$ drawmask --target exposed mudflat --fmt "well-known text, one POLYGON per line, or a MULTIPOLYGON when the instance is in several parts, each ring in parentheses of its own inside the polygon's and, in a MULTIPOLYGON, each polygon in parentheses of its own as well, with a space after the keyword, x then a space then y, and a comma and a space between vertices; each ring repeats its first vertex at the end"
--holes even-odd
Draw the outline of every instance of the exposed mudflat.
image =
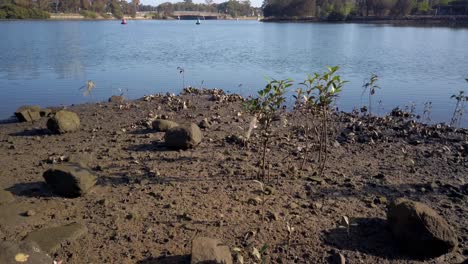
POLYGON ((391 116, 380 118, 341 113, 334 114, 330 136, 329 161, 323 177, 314 176, 317 156, 313 149, 301 171, 302 150, 307 141, 301 133, 305 118, 290 112, 274 124, 275 132, 268 154, 271 165, 269 180, 265 179, 269 194, 260 195, 260 185, 253 181, 257 174, 260 147, 256 129, 251 143, 246 146, 227 140, 230 135, 245 135, 251 118, 241 111, 241 101, 225 102, 223 96, 203 95, 159 96, 122 103, 103 103, 72 106, 67 109, 77 113, 81 120, 80 130, 74 133, 53 136, 46 128, 46 118, 30 123, 0 124, 0 187, 12 193, 15 199, 0 206, 0 240, 21 241, 32 231, 76 222, 86 227, 87 232, 76 239, 63 243, 51 256, 66 263, 185 263, 190 260, 191 240, 196 236, 217 237, 232 249, 239 248, 246 264, 258 262, 251 253, 253 247, 269 246, 264 254, 266 263, 329 263, 331 256, 341 253, 349 263, 462 263, 468 256, 468 130, 422 125, 408 118, 391 116), (434 259, 422 261, 409 258, 399 248, 386 225, 386 202, 398 197, 405 197, 428 204, 451 224, 458 235, 459 247, 453 252, 434 259), (91 168, 99 178, 96 186, 84 197, 69 199, 55 195, 44 182, 42 175, 53 163, 78 162, 91 168), (198 123, 206 118, 210 126, 202 130, 204 139, 196 148, 183 151, 165 149, 163 142, 164 133, 155 132, 145 124, 156 115, 181 123, 198 123), (338 226, 343 216, 348 216, 353 224, 348 231, 338 226), (265 203, 258 203, 258 199, 266 199, 265 203), (288 232, 287 224, 295 230, 288 232), (182 108, 184 100, 188 109, 182 108))

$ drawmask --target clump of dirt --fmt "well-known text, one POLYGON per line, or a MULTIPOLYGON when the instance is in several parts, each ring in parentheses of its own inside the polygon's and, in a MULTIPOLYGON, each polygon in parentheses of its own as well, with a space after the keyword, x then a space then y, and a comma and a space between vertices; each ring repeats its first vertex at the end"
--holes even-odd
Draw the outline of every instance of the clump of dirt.
POLYGON ((468 130, 439 125, 421 124, 404 115, 373 117, 349 113, 336 113, 332 116, 328 165, 323 176, 316 175, 316 150, 311 151, 302 170, 301 166, 304 147, 312 139, 303 136, 304 117, 285 111, 284 118, 274 123, 275 131, 268 150, 269 164, 269 181, 264 181, 263 192, 256 180, 260 155, 259 135, 255 129, 249 142, 244 138, 252 118, 241 111, 242 97, 218 91, 191 90, 179 95, 151 95, 135 101, 75 105, 66 109, 79 115, 81 123, 78 131, 56 136, 47 130, 46 118, 30 123, 0 124, 0 187, 12 193, 15 199, 0 205, 0 240, 19 242, 34 230, 76 223, 83 225, 88 232, 74 240, 62 244, 52 257, 68 263, 188 263, 192 239, 197 236, 217 238, 230 247, 234 255, 242 255, 245 263, 258 262, 255 250, 266 249, 261 255, 266 263, 327 263, 337 256, 346 258, 347 263, 460 263, 468 257, 468 158, 468 130), (386 204, 397 197, 404 197, 430 205, 437 212, 454 228, 459 240, 459 247, 451 253, 427 261, 410 259, 399 248, 386 223, 386 204), (93 170, 99 181, 85 196, 71 199, 56 196, 44 182, 42 174, 55 163, 77 162, 93 170), (172 150, 164 146, 164 132, 157 132, 151 128, 152 121, 159 118, 174 121, 182 125, 201 124, 203 139, 196 147, 185 150, 172 150), (347 229, 341 225, 344 215, 352 222, 347 229), (25 213, 34 209, 34 214, 25 213))

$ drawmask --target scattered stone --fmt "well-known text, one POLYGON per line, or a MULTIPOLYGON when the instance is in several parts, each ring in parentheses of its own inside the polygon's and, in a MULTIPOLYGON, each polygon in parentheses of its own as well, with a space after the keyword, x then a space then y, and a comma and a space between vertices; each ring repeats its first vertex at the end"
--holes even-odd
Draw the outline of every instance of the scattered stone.
POLYGON ((77 114, 73 112, 64 110, 60 110, 52 117, 47 121, 47 128, 52 132, 56 134, 62 134, 75 131, 79 128, 80 124, 80 120, 77 114))
POLYGON ((166 132, 168 129, 180 126, 175 122, 169 120, 157 119, 152 122, 152 127, 155 131, 160 132, 166 132))
POLYGON ((310 176, 306 178, 308 179, 307 180, 317 184, 321 184, 323 183, 323 179, 319 177, 314 176, 310 176))
POLYGON ((205 237, 197 237, 192 241, 191 260, 191 264, 201 264, 205 263, 220 264, 233 264, 231 253, 228 247, 220 242, 219 240, 205 237))
POLYGON ((37 244, 30 242, 24 242, 17 244, 10 242, 4 241, 0 241, 0 263, 5 264, 16 264, 20 263, 31 264, 52 264, 53 260, 44 252, 41 251, 37 244))
POLYGON ((203 129, 207 129, 211 127, 212 125, 210 121, 209 122, 207 118, 204 118, 201 122, 200 120, 199 127, 203 129))
POLYGON ((387 219, 393 234, 400 242, 403 248, 411 255, 422 257, 436 257, 450 252, 458 245, 457 237, 450 225, 439 215, 434 210, 422 203, 401 198, 394 201, 390 204, 387 219))
POLYGON ((91 187, 92 187, 96 184, 97 178, 90 170, 81 166, 77 164, 69 163, 71 164, 67 164, 55 165, 50 169, 44 172, 43 176, 48 185, 52 188, 54 192, 62 196, 72 198, 81 196, 87 193, 91 187))
POLYGON ((36 212, 33 210, 29 210, 25 212, 24 215, 25 216, 30 217, 36 215, 36 212))
POLYGON ((113 103, 118 103, 120 104, 124 102, 125 100, 126 99, 122 96, 118 96, 114 95, 115 96, 111 96, 108 100, 108 102, 113 103))
POLYGON ((12 202, 15 200, 14 196, 9 192, 4 190, 0 190, 0 205, 12 202))
POLYGON ((249 198, 247 202, 249 204, 254 205, 258 205, 262 204, 262 199, 260 197, 256 197, 254 198, 249 198))
POLYGON ((30 122, 38 120, 41 118, 41 113, 40 115, 41 108, 38 106, 23 106, 19 108, 18 108, 14 114, 20 122, 30 122))
POLYGON ((37 244, 41 250, 51 254, 58 250, 61 244, 66 241, 71 242, 85 234, 87 231, 86 227, 78 223, 72 223, 67 225, 42 229, 34 231, 30 233, 25 237, 24 241, 29 242, 33 242, 37 244))
POLYGON ((167 147, 175 149, 186 149, 191 148, 199 144, 202 139, 202 135, 200 129, 197 125, 192 123, 190 126, 180 126, 171 128, 166 131, 165 138, 165 143, 167 147))
POLYGON ((280 220, 280 217, 278 212, 272 211, 268 211, 267 213, 267 217, 272 220, 276 221, 280 220))

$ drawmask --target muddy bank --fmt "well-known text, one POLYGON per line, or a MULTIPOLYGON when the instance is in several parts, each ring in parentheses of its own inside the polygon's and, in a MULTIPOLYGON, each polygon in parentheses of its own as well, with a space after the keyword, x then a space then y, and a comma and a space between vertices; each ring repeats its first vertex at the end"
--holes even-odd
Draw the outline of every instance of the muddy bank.
POLYGON ((189 263, 192 238, 200 236, 217 238, 224 242, 236 257, 235 248, 243 256, 245 264, 257 261, 252 249, 267 246, 262 256, 266 263, 328 263, 341 254, 348 263, 461 263, 468 257, 468 187, 468 130, 420 124, 403 112, 397 111, 387 117, 370 117, 349 113, 334 113, 330 131, 329 162, 322 178, 315 175, 317 157, 315 149, 307 156, 306 165, 301 169, 304 146, 311 140, 303 136, 303 126, 306 121, 302 116, 288 111, 274 123, 275 133, 268 151, 270 181, 264 183, 269 192, 262 193, 259 184, 253 181, 257 175, 260 146, 256 129, 249 145, 236 140, 248 130, 251 117, 241 111, 241 97, 216 91, 200 92, 178 96, 155 95, 132 101, 77 105, 66 108, 80 116, 80 128, 75 132, 58 135, 50 133, 45 116, 32 122, 0 124, 0 187, 13 195, 0 205, 0 240, 19 242, 44 229, 60 230, 72 227, 74 234, 58 245, 48 242, 51 257, 70 263, 189 263), (427 204, 445 219, 455 231, 458 247, 450 253, 425 260, 409 257, 391 233, 386 218, 388 202, 399 197, 404 197, 427 204), (96 185, 79 198, 65 198, 56 194, 44 181, 43 173, 57 164, 67 164, 71 162, 81 164, 97 177, 96 185), (172 150, 164 144, 164 132, 157 132, 151 124, 156 117, 182 124, 199 124, 203 138, 194 149, 172 150), (343 216, 347 216, 353 224, 347 229, 341 227, 343 216))

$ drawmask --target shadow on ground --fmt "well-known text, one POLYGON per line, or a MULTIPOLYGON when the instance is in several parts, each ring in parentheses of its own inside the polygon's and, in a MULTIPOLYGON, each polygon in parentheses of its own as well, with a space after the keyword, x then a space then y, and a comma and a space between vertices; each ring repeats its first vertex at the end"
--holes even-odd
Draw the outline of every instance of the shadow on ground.
POLYGON ((28 129, 28 130, 20 131, 22 132, 17 132, 9 134, 11 136, 38 136, 51 134, 49 129, 28 129))
POLYGON ((159 257, 157 258, 151 257, 137 262, 137 264, 189 264, 190 262, 190 255, 184 255, 180 256, 173 256, 159 257))
POLYGON ((57 197, 57 195, 52 192, 47 186, 45 182, 29 182, 25 183, 18 183, 6 189, 8 191, 12 193, 17 196, 34 197, 57 197))
POLYGON ((385 220, 378 218, 357 218, 352 220, 352 224, 358 224, 355 226, 350 226, 349 235, 346 228, 338 228, 326 231, 324 231, 324 242, 328 245, 341 250, 355 251, 384 258, 393 260, 402 259, 408 259, 408 257, 403 255, 399 248, 390 231, 385 220))

